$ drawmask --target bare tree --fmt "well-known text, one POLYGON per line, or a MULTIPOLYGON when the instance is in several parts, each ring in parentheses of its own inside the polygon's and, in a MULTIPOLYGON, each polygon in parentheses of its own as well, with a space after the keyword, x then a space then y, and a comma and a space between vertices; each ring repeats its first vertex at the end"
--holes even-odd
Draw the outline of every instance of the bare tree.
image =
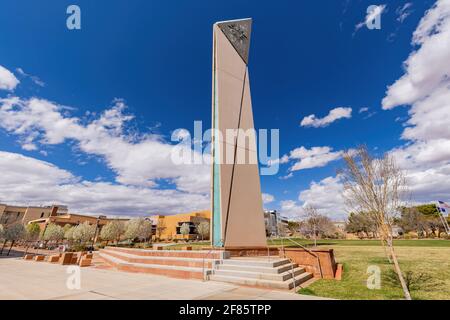
POLYGON ((300 227, 301 231, 304 235, 314 239, 314 246, 317 247, 317 240, 318 236, 325 237, 334 236, 336 232, 336 229, 331 220, 327 217, 319 213, 319 211, 314 207, 310 205, 305 208, 305 215, 306 219, 302 222, 300 227))
POLYGON ((286 224, 282 222, 278 222, 277 225, 277 230, 278 236, 284 237, 288 236, 288 232, 289 230, 286 225, 286 224))
POLYGON ((394 219, 398 214, 401 204, 402 195, 406 192, 406 182, 403 172, 398 168, 392 155, 386 154, 383 158, 375 159, 371 157, 366 147, 362 146, 355 151, 347 151, 344 155, 344 159, 346 163, 346 168, 341 174, 344 181, 344 196, 351 211, 357 210, 366 212, 371 215, 372 219, 376 225, 377 232, 381 239, 384 248, 388 249, 389 255, 392 260, 406 299, 411 301, 411 297, 399 265, 393 244, 393 235, 392 228, 394 219))
POLYGON ((163 233, 167 228, 164 219, 160 219, 159 217, 156 227, 157 238, 160 240, 163 233))

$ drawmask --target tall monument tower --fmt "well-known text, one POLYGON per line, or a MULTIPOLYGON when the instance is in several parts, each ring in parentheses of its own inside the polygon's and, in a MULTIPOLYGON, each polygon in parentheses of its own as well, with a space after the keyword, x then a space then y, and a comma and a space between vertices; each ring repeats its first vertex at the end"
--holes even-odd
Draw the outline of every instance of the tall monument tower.
POLYGON ((212 168, 212 193, 211 197, 212 209, 212 239, 214 247, 243 248, 266 247, 266 241, 264 215, 263 211, 258 162, 248 160, 257 158, 256 140, 251 138, 248 144, 241 143, 246 137, 240 137, 241 131, 237 131, 237 137, 227 140, 227 131, 239 129, 245 130, 254 129, 248 70, 248 62, 252 21, 251 19, 217 22, 213 27, 213 82, 212 125, 213 129, 212 146, 213 163, 212 168), (244 154, 247 161, 238 161, 237 154, 244 154))

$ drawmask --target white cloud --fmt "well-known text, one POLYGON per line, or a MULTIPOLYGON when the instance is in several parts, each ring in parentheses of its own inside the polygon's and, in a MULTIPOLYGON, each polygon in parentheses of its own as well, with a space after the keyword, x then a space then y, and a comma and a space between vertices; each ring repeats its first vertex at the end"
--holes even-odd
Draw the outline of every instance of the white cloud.
POLYGON ((359 23, 355 26, 355 32, 356 32, 366 25, 372 21, 373 21, 383 14, 382 13, 386 10, 386 5, 377 5, 379 6, 375 6, 374 10, 371 11, 367 13, 365 18, 364 21, 363 21, 359 23))
POLYGON ((129 186, 103 182, 84 181, 65 170, 59 168, 47 162, 24 156, 19 154, 0 151, 0 170, 2 177, 0 181, 0 189, 1 201, 10 204, 49 205, 55 203, 68 205, 71 212, 90 214, 103 214, 128 216, 147 215, 157 213, 169 214, 204 209, 209 207, 209 199, 208 195, 192 194, 175 190, 160 190, 137 186, 129 186))
MULTIPOLYGON (((383 102, 383 109, 390 109, 403 105, 411 105, 407 126, 404 130, 402 136, 408 143, 391 151, 398 163, 406 172, 408 185, 411 193, 411 199, 404 199, 414 203, 427 203, 438 200, 450 201, 450 49, 450 0, 439 0, 433 8, 427 12, 414 33, 413 44, 419 47, 414 49, 405 63, 405 74, 389 88, 383 102)), ((303 215, 305 205, 312 205, 319 208, 322 213, 330 215, 336 219, 340 219, 346 217, 346 209, 342 193, 343 187, 338 177, 329 177, 317 183, 313 181, 309 188, 300 192, 298 201, 289 200, 281 202, 281 213, 293 216, 303 215)))
POLYGON ((347 215, 345 207, 344 199, 342 195, 343 191, 343 186, 339 176, 336 177, 328 177, 318 182, 313 181, 308 189, 301 191, 297 201, 292 200, 288 200, 280 202, 281 207, 280 210, 281 214, 290 218, 294 218, 300 219, 305 217, 305 207, 312 206, 318 210, 318 212, 331 218, 334 220, 340 220, 345 219, 347 215))
POLYGON ((0 90, 6 90, 10 91, 15 89, 16 87, 20 82, 14 75, 12 72, 0 65, 0 90))
POLYGON ((88 121, 68 115, 67 107, 61 106, 47 100, 34 98, 27 100, 23 100, 17 97, 11 97, 0 100, 0 127, 18 136, 23 148, 27 150, 37 150, 39 145, 50 145, 61 144, 69 140, 75 142, 78 149, 84 153, 101 157, 110 169, 116 173, 116 182, 128 185, 155 187, 160 179, 165 179, 176 185, 177 189, 185 191, 205 193, 209 192, 210 185, 209 181, 210 177, 209 165, 175 165, 171 160, 171 156, 174 145, 163 140, 160 136, 151 134, 140 134, 127 132, 126 127, 127 123, 132 120, 133 116, 125 114, 125 103, 121 100, 115 100, 113 106, 105 111, 94 120, 88 121))
POLYGON ((302 147, 295 149, 290 152, 289 159, 295 161, 295 162, 290 169, 291 172, 296 171, 326 166, 330 162, 337 160, 342 157, 342 151, 333 152, 331 147, 326 146, 324 147, 312 147, 310 150, 302 146, 302 147))
POLYGON ((436 90, 444 87, 448 87, 450 79, 450 47, 447 42, 450 37, 450 2, 447 0, 440 0, 426 14, 422 19, 418 27, 413 34, 413 45, 420 46, 419 50, 414 50, 405 62, 405 74, 392 85, 388 89, 387 94, 383 101, 383 109, 390 109, 402 105, 411 105, 429 96, 436 90))
POLYGON ((271 202, 275 201, 275 197, 273 195, 265 193, 263 193, 262 196, 263 203, 266 204, 273 203, 271 202))
POLYGON ((300 192, 299 199, 306 206, 312 206, 317 208, 324 214, 332 216, 341 215, 345 214, 345 207, 343 195, 343 186, 339 176, 335 177, 328 177, 317 183, 313 181, 311 184, 309 189, 300 192))
POLYGON ((412 9, 413 4, 411 2, 407 2, 402 6, 398 7, 396 11, 397 17, 397 21, 400 21, 398 22, 403 23, 406 19, 412 12, 411 7, 412 9))
POLYGON ((450 182, 450 62, 450 0, 439 0, 423 17, 413 35, 413 41, 414 49, 404 64, 405 68, 405 74, 388 88, 386 95, 382 103, 385 110, 400 106, 410 104, 409 117, 401 137, 408 141, 404 146, 391 150, 401 167, 407 170, 408 180, 411 191, 412 200, 429 202, 442 198, 446 200, 450 199, 450 182))
POLYGON ((361 114, 362 113, 368 112, 369 110, 369 108, 367 107, 363 107, 359 109, 359 113, 361 114))
POLYGON ((284 176, 279 177, 280 180, 286 180, 292 178, 294 176, 292 172, 290 172, 290 173, 284 176))
POLYGON ((19 74, 24 77, 30 78, 32 82, 41 87, 45 87, 45 82, 44 82, 38 77, 27 73, 21 68, 17 68, 16 70, 18 74, 19 74))
POLYGON ((313 127, 317 128, 321 127, 325 127, 337 120, 344 118, 351 118, 352 108, 338 107, 330 111, 328 115, 323 118, 318 118, 313 114, 306 117, 302 120, 300 125, 304 127, 313 127))

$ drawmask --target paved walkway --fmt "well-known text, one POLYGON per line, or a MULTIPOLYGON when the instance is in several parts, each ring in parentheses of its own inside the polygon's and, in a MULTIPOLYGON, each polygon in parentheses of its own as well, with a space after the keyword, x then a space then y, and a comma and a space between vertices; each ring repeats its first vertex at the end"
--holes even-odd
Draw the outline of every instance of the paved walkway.
POLYGON ((71 274, 67 273, 68 267, 44 262, 26 261, 14 258, 8 259, 0 259, 0 299, 39 299, 43 300, 52 299, 86 300, 111 299, 133 299, 146 300, 150 299, 193 300, 207 300, 211 299, 224 300, 230 299, 237 300, 306 300, 321 299, 316 297, 300 295, 290 292, 279 291, 242 287, 221 282, 177 279, 154 275, 127 273, 110 270, 103 270, 90 267, 81 269, 81 285, 79 290, 69 290, 66 284, 71 274))

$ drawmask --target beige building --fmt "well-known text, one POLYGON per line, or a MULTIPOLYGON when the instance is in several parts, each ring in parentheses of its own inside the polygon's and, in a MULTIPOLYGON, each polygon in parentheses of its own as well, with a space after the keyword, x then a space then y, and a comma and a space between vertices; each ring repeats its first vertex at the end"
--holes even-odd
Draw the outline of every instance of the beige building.
POLYGON ((197 225, 202 222, 206 222, 210 223, 211 213, 210 211, 201 211, 197 212, 173 215, 166 216, 158 215, 151 216, 149 219, 152 221, 154 232, 154 238, 162 240, 172 240, 179 239, 192 240, 201 239, 196 230, 197 225), (190 233, 187 235, 183 235, 180 231, 181 226, 186 223, 190 226, 190 233))
POLYGON ((105 216, 92 216, 77 214, 67 213, 69 214, 56 215, 29 221, 29 223, 35 223, 39 225, 42 231, 49 224, 55 224, 63 227, 67 225, 75 226, 87 222, 91 225, 96 225, 100 231, 103 226, 112 221, 117 221, 117 220, 125 222, 130 219, 108 218, 105 216))
POLYGON ((21 223, 25 225, 29 222, 33 220, 66 214, 68 212, 68 208, 66 206, 58 205, 38 207, 39 206, 13 206, 5 204, 0 204, 0 224, 4 225, 8 225, 16 223, 21 223))

